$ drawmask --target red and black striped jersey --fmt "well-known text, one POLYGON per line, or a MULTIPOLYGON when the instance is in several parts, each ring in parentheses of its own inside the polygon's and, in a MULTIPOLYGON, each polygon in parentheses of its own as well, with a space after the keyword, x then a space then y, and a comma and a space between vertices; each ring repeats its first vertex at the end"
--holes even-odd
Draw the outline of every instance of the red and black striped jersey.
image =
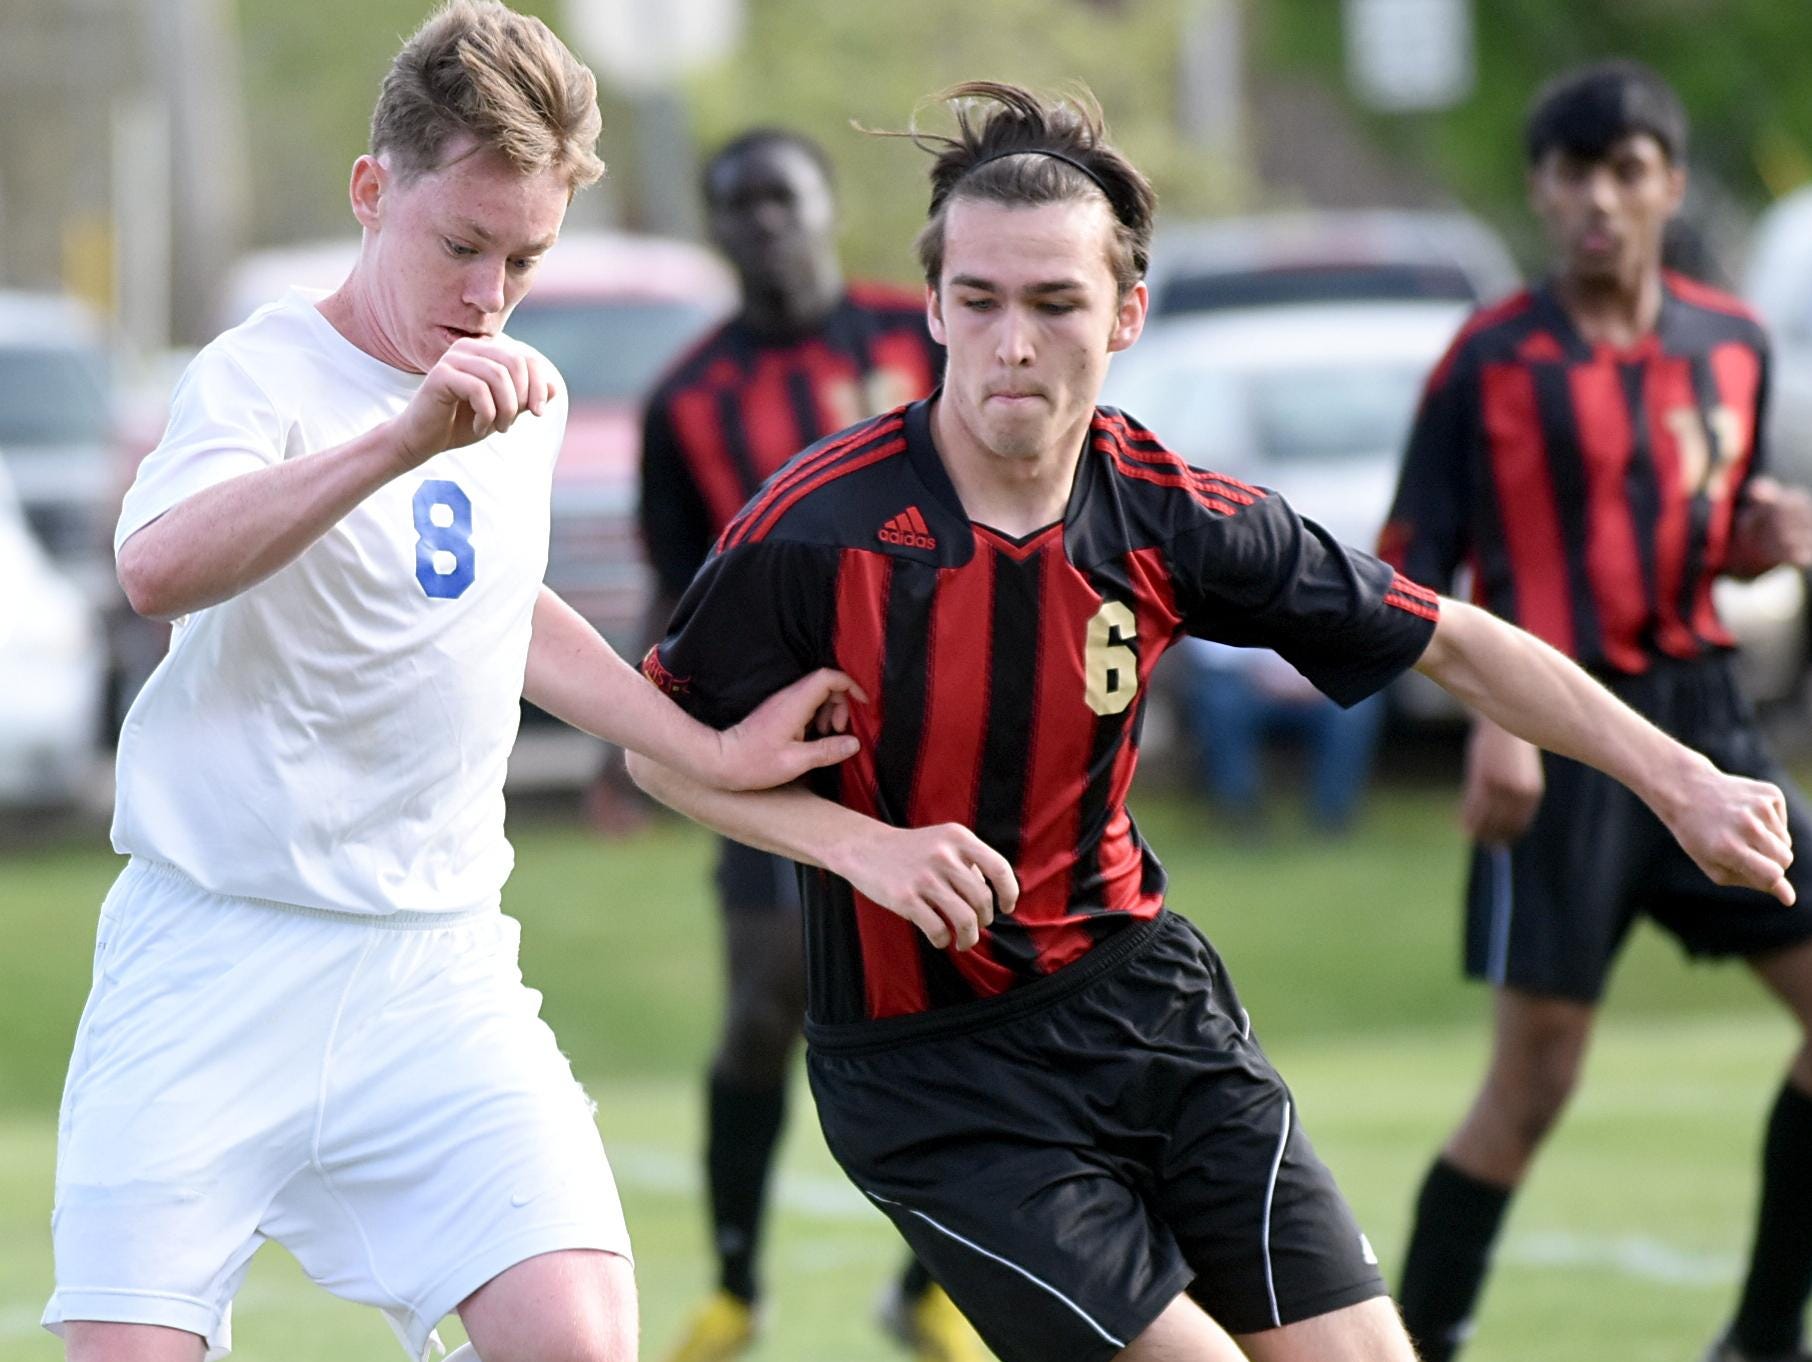
POLYGON ((872 697, 853 714, 862 752, 819 778, 819 793, 895 826, 966 825, 1013 863, 1022 892, 1015 916, 998 919, 971 951, 935 950, 912 925, 823 871, 806 873, 808 1012, 815 1025, 915 1014, 1005 993, 1075 961, 1112 933, 1161 912, 1165 875, 1126 811, 1153 666, 1185 634, 1277 649, 1334 699, 1350 704, 1380 688, 1421 655, 1437 619, 1437 597, 1367 554, 1343 548, 1272 493, 1188 465, 1121 412, 1098 409, 1062 521, 1020 540, 969 520, 932 442, 927 400, 859 425, 808 450, 775 477, 729 527, 680 603, 669 635, 646 659, 645 672, 699 719, 720 726, 736 721, 777 688, 822 665, 842 668, 872 697))
POLYGON ((664 594, 677 598, 702 563, 719 533, 768 476, 802 449, 833 432, 929 393, 942 373, 943 351, 928 334, 923 295, 889 287, 855 284, 823 322, 804 335, 781 339, 763 336, 735 318, 715 330, 680 359, 650 395, 644 411, 640 515, 644 543, 664 594))
POLYGON ((1473 316, 1430 378, 1406 453, 1396 498, 1379 546, 1382 556, 1415 579, 1447 590, 1462 563, 1470 567, 1477 602, 1596 670, 1637 675, 1661 657, 1690 659, 1732 644, 1712 605, 1711 584, 1724 565, 1735 506, 1762 462, 1761 430, 1767 380, 1767 350, 1761 326, 1737 300, 1678 275, 1667 274, 1657 328, 1628 349, 1591 344, 1582 337, 1549 287, 1527 291, 1473 316))

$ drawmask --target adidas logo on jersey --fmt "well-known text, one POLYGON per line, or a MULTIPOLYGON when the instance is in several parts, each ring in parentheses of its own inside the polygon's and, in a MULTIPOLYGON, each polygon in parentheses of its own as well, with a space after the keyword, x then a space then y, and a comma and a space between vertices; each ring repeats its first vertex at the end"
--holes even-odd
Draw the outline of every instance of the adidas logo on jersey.
POLYGON ((888 520, 877 533, 879 540, 885 543, 907 547, 930 550, 937 548, 937 542, 916 506, 909 506, 906 510, 888 520))

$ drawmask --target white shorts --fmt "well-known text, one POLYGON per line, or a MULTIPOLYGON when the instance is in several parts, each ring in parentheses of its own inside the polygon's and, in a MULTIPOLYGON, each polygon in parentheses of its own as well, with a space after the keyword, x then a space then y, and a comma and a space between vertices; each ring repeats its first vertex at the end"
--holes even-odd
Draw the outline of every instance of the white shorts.
POLYGON ((381 1308, 413 1358, 426 1357, 438 1321, 487 1280, 528 1257, 561 1249, 597 1249, 629 1257, 629 1238, 591 1108, 517 968, 518 923, 494 909, 460 918, 354 918, 213 895, 170 867, 131 860, 102 905, 91 993, 78 1029, 60 1119, 53 1233, 56 1286, 42 1320, 54 1333, 65 1319, 154 1323, 203 1335, 212 1360, 230 1349, 230 1303, 254 1252, 268 1238, 284 1245, 313 1279, 340 1297, 381 1308))

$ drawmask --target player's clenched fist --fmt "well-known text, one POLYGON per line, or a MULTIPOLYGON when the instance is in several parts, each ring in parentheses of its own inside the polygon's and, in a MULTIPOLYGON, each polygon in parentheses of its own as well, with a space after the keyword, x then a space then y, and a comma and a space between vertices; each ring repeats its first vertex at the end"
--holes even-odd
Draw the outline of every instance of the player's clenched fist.
POLYGON ((1791 905, 1796 894, 1784 875, 1793 858, 1785 799, 1780 789, 1769 782, 1724 774, 1706 761, 1679 793, 1678 812, 1666 817, 1669 827, 1690 857, 1715 883, 1755 888, 1791 905))
POLYGON ((462 338, 451 345, 427 375, 409 405, 392 423, 405 469, 414 467, 443 451, 469 445, 494 432, 506 431, 524 411, 539 417, 557 394, 559 381, 552 365, 536 351, 508 336, 462 338))
POLYGON ((1010 863, 967 828, 955 823, 916 829, 888 828, 863 848, 856 865, 840 872, 862 895, 914 923, 935 947, 973 948, 997 912, 1010 915, 1017 905, 1018 885, 1010 863))

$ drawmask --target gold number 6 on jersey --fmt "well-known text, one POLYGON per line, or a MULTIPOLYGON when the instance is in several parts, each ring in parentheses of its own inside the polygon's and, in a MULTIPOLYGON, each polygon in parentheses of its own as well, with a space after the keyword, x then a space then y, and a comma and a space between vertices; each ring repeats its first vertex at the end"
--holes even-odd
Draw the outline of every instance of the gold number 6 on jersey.
POLYGON ((1130 705, 1138 689, 1137 656, 1129 645, 1136 637, 1136 619, 1131 608, 1120 601, 1105 601, 1089 622, 1086 647, 1086 702, 1091 710, 1102 717, 1121 713, 1130 705))

